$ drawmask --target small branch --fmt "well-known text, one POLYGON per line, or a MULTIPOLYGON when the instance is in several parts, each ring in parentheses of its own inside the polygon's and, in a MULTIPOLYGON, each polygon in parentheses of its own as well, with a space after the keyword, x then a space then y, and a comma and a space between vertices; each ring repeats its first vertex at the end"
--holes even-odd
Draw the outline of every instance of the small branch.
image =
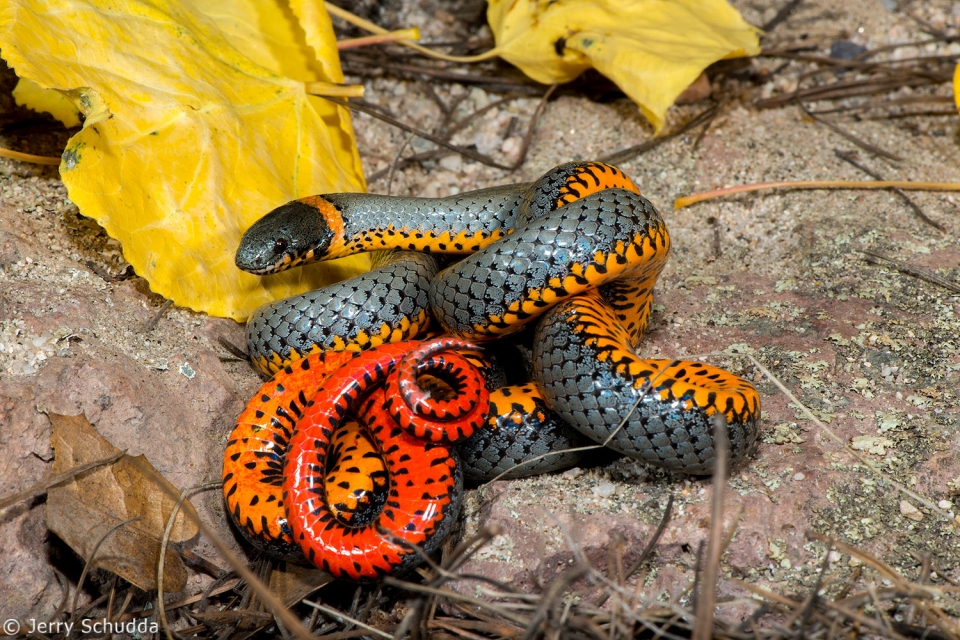
POLYGON ((903 74, 899 77, 887 77, 873 78, 815 86, 807 89, 800 89, 791 93, 765 99, 758 100, 754 105, 758 108, 770 108, 783 106, 789 103, 800 100, 811 101, 816 101, 878 94, 899 89, 904 86, 916 87, 949 82, 952 75, 945 73, 933 77, 929 74, 903 74))
POLYGON ((710 640, 714 634, 714 617, 723 541, 723 513, 729 451, 729 442, 727 434, 727 421, 722 413, 716 413, 710 418, 716 455, 714 466, 713 483, 713 493, 710 528, 707 547, 707 556, 700 584, 701 588, 697 595, 696 620, 693 632, 693 640, 710 640))
POLYGON ((718 103, 701 112, 677 129, 667 134, 652 138, 642 143, 610 154, 599 158, 600 161, 615 164, 621 163, 634 158, 657 147, 665 142, 686 132, 691 129, 712 119, 718 111, 722 103, 718 103))
POLYGON ((693 204, 723 196, 774 189, 866 189, 886 189, 897 188, 905 190, 928 191, 960 191, 960 182, 938 183, 934 182, 888 181, 777 181, 733 186, 706 192, 701 192, 675 199, 674 208, 679 209, 693 204))
POLYGON ((173 301, 170 299, 166 299, 157 312, 149 321, 145 323, 141 330, 141 333, 146 334, 151 332, 155 328, 162 317, 172 305, 173 301))
POLYGON ((345 39, 337 41, 337 47, 339 51, 373 45, 396 42, 402 40, 418 41, 420 38, 420 33, 417 27, 397 30, 383 34, 363 37, 345 39))
POLYGON ((232 355, 236 358, 246 361, 250 361, 250 357, 248 353, 222 336, 218 336, 217 340, 220 345, 232 355))
MULTIPOLYGON (((901 198, 914 212, 921 220, 943 232, 945 228, 935 221, 926 216, 917 204, 905 193, 901 189, 895 188, 891 190, 901 198)), ((876 180, 882 180, 881 175, 875 172, 858 162, 852 153, 845 153, 835 148, 834 152, 836 156, 860 170, 876 180)))
MULTIPOLYGON (((659 525, 654 533, 641 553, 634 562, 624 574, 624 581, 630 578, 649 557, 666 528, 672 517, 672 510, 674 499, 674 495, 670 494, 659 525)), ((602 607, 610 596, 610 592, 607 592, 599 598, 595 605, 598 608, 602 607)))
POLYGON ((865 141, 835 124, 812 113, 803 103, 798 101, 797 103, 804 112, 807 115, 816 122, 827 127, 859 147, 870 153, 895 161, 902 161, 903 158, 865 141))
POLYGON ((790 0, 778 11, 772 19, 761 27, 762 31, 769 33, 772 30, 787 19, 798 7, 801 4, 802 0, 790 0))
POLYGON ((936 284, 956 293, 960 293, 960 285, 956 284, 944 279, 933 273, 894 259, 879 253, 860 249, 859 252, 868 256, 888 262, 901 272, 931 283, 936 284))
POLYGON ((108 457, 76 466, 62 473, 58 474, 38 483, 24 491, 0 500, 0 512, 14 504, 30 499, 45 493, 49 488, 61 483, 89 470, 114 463, 126 454, 126 450, 122 450, 108 457))
MULTIPOLYGON (((452 56, 439 53, 408 40, 398 40, 397 43, 415 50, 422 54, 432 58, 453 62, 467 63, 478 62, 491 59, 499 55, 498 49, 494 48, 474 56, 452 56)), ((324 4, 329 14, 357 27, 378 35, 388 35, 389 31, 326 1, 324 4)))
POLYGON ((508 166, 497 162, 488 156, 473 151, 447 142, 439 137, 401 122, 369 106, 356 103, 351 103, 331 97, 325 97, 330 101, 347 108, 359 111, 417 136, 423 139, 477 161, 483 164, 508 171, 512 171, 515 167, 508 166))
POLYGON ((364 97, 364 85, 348 85, 318 81, 304 83, 305 91, 309 94, 324 97, 359 98, 364 97))
POLYGON ((24 162, 43 165, 58 166, 62 159, 58 157, 42 156, 19 152, 3 148, 0 148, 0 157, 4 157, 24 162))

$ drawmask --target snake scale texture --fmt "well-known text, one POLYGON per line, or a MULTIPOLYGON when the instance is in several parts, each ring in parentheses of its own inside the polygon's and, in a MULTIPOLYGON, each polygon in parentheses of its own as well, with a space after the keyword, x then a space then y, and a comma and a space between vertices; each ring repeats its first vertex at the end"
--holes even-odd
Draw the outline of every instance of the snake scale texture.
POLYGON ((324 529, 368 532, 383 544, 404 533, 384 520, 396 515, 396 470, 420 455, 427 465, 447 465, 444 491, 421 492, 439 500, 437 519, 421 522, 411 541, 429 547, 455 511, 461 470, 471 478, 519 477, 575 464, 579 454, 567 451, 590 440, 667 470, 698 475, 711 474, 716 454, 713 430, 726 428, 733 461, 742 460, 756 444, 760 414, 759 396, 750 383, 722 369, 701 362, 641 358, 637 351, 649 321, 655 283, 668 258, 671 239, 661 215, 621 170, 599 162, 576 162, 558 166, 534 182, 479 190, 445 198, 409 198, 347 193, 313 196, 290 202, 267 214, 246 232, 236 255, 239 268, 265 275, 314 261, 333 259, 364 251, 381 251, 371 272, 329 287, 265 305, 248 321, 247 345, 255 366, 273 376, 239 419, 225 458, 224 489, 233 519, 260 547, 290 558, 302 553, 334 574, 356 579, 376 577, 411 563, 402 546, 367 554, 345 552, 351 562, 336 560, 329 543, 303 543, 295 538, 308 530, 312 540, 324 529), (403 356, 393 346, 439 332, 462 341, 400 366, 403 356), (457 428, 459 418, 423 413, 423 403, 465 404, 483 394, 485 409, 479 429, 476 414, 457 428), (259 509, 268 498, 250 497, 257 482, 273 488, 271 503, 287 505, 266 516, 259 509), (510 343, 530 356, 522 362, 494 347, 510 343), (316 418, 319 404, 336 416, 336 422, 316 418), (391 376, 394 369, 406 371, 406 377, 391 376), (309 374, 296 363, 311 362, 309 374), (410 453, 398 453, 393 447, 410 447, 410 453))

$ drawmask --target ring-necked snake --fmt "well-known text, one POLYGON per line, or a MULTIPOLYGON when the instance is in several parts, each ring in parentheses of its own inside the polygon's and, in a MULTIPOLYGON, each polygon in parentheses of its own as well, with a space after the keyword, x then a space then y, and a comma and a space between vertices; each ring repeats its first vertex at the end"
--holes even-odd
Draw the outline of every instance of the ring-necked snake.
POLYGON ((420 558, 413 544, 429 554, 441 543, 459 509, 462 480, 459 458, 451 445, 470 436, 486 422, 489 402, 482 375, 467 359, 450 349, 476 349, 472 344, 453 338, 440 338, 425 342, 410 341, 378 346, 364 352, 326 352, 305 358, 288 367, 261 388, 259 396, 240 417, 226 449, 223 478, 224 490, 230 512, 242 532, 258 547, 288 560, 309 560, 338 578, 370 579, 411 566, 420 558), (442 382, 450 393, 438 398, 419 387, 418 379, 426 377, 442 382), (364 437, 351 423, 355 416, 366 426, 364 437))
MULTIPOLYGON (((446 332, 481 343, 512 334, 535 321, 533 345, 534 383, 493 391, 490 425, 520 424, 539 412, 548 423, 555 415, 590 439, 667 469, 694 474, 710 474, 715 456, 710 416, 721 413, 726 420, 732 459, 740 459, 755 445, 760 411, 758 394, 748 382, 721 369, 697 362, 641 359, 634 352, 649 320, 653 286, 668 257, 670 238, 658 212, 621 171, 598 162, 562 164, 534 183, 480 190, 440 200, 353 194, 314 196, 283 205, 254 224, 244 236, 236 257, 239 268, 263 275, 311 261, 382 249, 398 250, 386 265, 337 286, 262 307, 248 323, 248 348, 259 368, 269 372, 290 360, 327 349, 362 349, 412 337, 428 323, 428 310, 446 332), (423 252, 468 255, 437 274, 433 260, 423 252)), ((531 441, 488 438, 465 455, 480 461, 478 478, 530 456, 531 441)))

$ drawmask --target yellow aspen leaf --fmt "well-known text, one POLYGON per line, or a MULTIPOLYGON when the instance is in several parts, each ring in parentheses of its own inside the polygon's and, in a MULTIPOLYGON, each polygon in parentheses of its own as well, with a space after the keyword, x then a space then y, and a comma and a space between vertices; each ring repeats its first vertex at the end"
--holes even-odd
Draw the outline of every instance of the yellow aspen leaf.
MULTIPOLYGON (((70 197, 84 215, 94 218, 122 244, 125 257, 156 292, 185 307, 242 321, 262 303, 319 287, 369 269, 369 258, 360 256, 263 278, 239 271, 233 261, 241 235, 255 220, 285 201, 317 193, 366 190, 348 110, 306 93, 305 82, 343 83, 332 25, 322 3, 316 0, 197 0, 190 3, 164 0, 8 0, 0 4, 0 54, 20 77, 71 99, 84 116, 83 129, 68 142, 59 170, 70 197)), ((44 111, 43 102, 28 105, 44 111)))
POLYGON ((49 113, 68 128, 80 126, 81 122, 81 113, 71 99, 58 92, 45 89, 25 78, 21 78, 18 82, 12 93, 16 103, 21 106, 27 106, 36 111, 49 113))
POLYGON ((759 54, 758 30, 750 25, 724 0, 490 0, 487 17, 496 41, 496 53, 535 80, 548 84, 569 82, 591 66, 614 81, 639 107, 658 132, 664 125, 666 112, 678 96, 711 64, 721 59, 759 54))
POLYGON ((956 106, 960 109, 960 65, 959 63, 955 70, 953 81, 953 87, 955 102, 956 106))

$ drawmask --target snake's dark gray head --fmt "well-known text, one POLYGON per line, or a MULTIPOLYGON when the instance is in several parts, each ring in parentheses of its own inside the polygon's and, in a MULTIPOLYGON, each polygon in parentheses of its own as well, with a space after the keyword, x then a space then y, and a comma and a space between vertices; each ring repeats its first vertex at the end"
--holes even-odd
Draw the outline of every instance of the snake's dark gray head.
POLYGON ((336 235, 325 216, 335 208, 318 196, 289 202, 271 211, 252 225, 243 235, 235 259, 237 267, 248 272, 262 275, 274 273, 324 258, 336 235))

